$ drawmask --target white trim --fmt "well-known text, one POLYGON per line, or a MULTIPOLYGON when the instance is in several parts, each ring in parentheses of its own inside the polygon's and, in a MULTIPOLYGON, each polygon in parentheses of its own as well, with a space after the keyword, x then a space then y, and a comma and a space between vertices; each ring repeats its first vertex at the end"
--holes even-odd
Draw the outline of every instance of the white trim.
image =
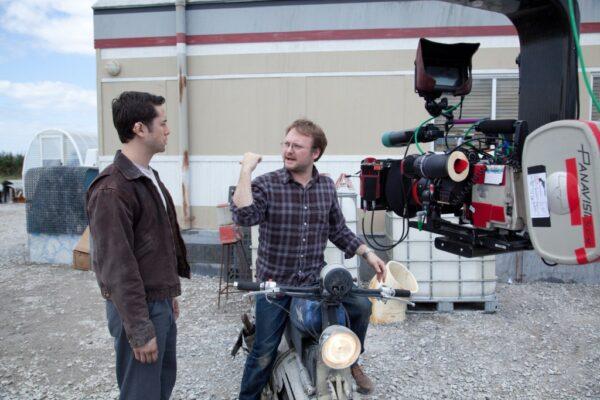
POLYGON ((600 33, 588 33, 580 35, 580 46, 596 46, 600 44, 600 33))
MULTIPOLYGON (((182 162, 183 157, 178 155, 155 155, 151 160, 151 164, 158 163, 165 163, 182 162)), ((102 163, 112 163, 114 159, 114 155, 103 155, 98 157, 98 161, 102 163)))
POLYGON ((497 97, 496 99, 497 93, 497 78, 493 77, 495 78, 492 78, 491 99, 491 119, 496 119, 496 109, 497 97))
MULTIPOLYGON (((196 75, 188 76, 187 81, 198 80, 219 80, 242 79, 261 79, 311 77, 352 77, 375 76, 413 76, 414 70, 392 70, 390 71, 357 71, 305 72, 283 73, 241 74, 201 75, 196 75)), ((472 74, 474 78, 513 78, 518 75, 518 69, 492 69, 490 70, 473 70, 472 74)), ((161 77, 138 77, 116 78, 102 78, 101 83, 130 82, 163 81, 175 81, 179 78, 175 76, 165 76, 161 77)))
POLYGON ((100 59, 104 60, 117 59, 153 58, 168 57, 175 57, 177 53, 176 46, 155 46, 151 47, 134 47, 122 48, 100 49, 100 59))
POLYGON ((482 70, 484 69, 476 70, 472 70, 472 74, 474 78, 482 79, 507 78, 513 78, 518 77, 519 73, 518 67, 513 69, 496 69, 482 70))
POLYGON ((236 79, 253 79, 276 78, 318 77, 343 77, 366 76, 404 76, 411 75, 415 72, 412 70, 399 70, 397 71, 363 71, 341 72, 308 72, 286 73, 275 73, 253 74, 237 74, 215 75, 205 75, 189 76, 187 80, 213 80, 236 79))
POLYGON ((101 83, 105 83, 126 82, 137 82, 160 81, 177 81, 178 78, 175 75, 170 77, 138 77, 116 78, 101 78, 101 83))

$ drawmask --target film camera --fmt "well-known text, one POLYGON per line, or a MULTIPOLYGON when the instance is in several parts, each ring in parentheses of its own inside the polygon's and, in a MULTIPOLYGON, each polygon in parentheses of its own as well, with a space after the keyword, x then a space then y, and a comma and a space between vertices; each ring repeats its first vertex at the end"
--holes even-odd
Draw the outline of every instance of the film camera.
POLYGON ((390 248, 404 239, 411 227, 441 235, 435 238, 435 248, 466 257, 473 257, 533 249, 547 262, 566 264, 583 264, 599 260, 600 249, 594 234, 599 230, 600 185, 596 185, 600 159, 600 131, 598 122, 572 120, 556 121, 529 132, 526 120, 482 120, 454 119, 454 112, 462 103, 464 96, 470 93, 472 84, 471 59, 480 44, 446 44, 420 39, 415 62, 415 90, 425 101, 425 108, 432 117, 442 117, 446 122, 441 126, 423 123, 416 129, 385 133, 382 137, 384 147, 406 147, 403 159, 385 159, 365 158, 361 164, 361 208, 366 211, 384 210, 391 211, 404 218, 408 226, 404 235, 394 244, 379 247, 390 248), (456 143, 442 152, 422 152, 419 144, 441 139, 448 143, 451 127, 467 123, 471 125, 464 134, 455 135, 456 143), (442 95, 462 97, 459 105, 451 107, 442 95), (408 154, 409 144, 416 144, 421 154, 408 154), (458 223, 451 222, 443 217, 451 215, 458 217, 458 223))

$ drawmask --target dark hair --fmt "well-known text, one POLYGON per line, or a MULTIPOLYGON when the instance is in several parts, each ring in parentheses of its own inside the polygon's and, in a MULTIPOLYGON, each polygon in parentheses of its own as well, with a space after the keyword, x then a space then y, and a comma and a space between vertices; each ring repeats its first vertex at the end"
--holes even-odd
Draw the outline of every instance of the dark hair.
POLYGON ((320 159, 324 152, 327 145, 327 140, 324 132, 320 126, 311 121, 307 119, 298 119, 293 122, 286 130, 286 135, 294 128, 300 133, 313 139, 312 149, 320 149, 320 155, 314 160, 317 161, 320 159))
POLYGON ((133 139, 135 135, 133 128, 136 122, 140 122, 150 127, 153 119, 158 115, 154 106, 159 106, 165 103, 165 97, 154 95, 149 93, 132 91, 127 91, 122 93, 118 98, 113 99, 112 104, 113 123, 118 133, 119 138, 122 143, 126 143, 133 139))

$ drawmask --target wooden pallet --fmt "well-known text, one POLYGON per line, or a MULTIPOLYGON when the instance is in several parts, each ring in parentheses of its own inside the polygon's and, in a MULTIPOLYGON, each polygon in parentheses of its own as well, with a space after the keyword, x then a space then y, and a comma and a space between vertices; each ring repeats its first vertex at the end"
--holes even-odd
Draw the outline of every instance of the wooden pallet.
POLYGON ((428 300, 417 299, 411 301, 416 304, 413 306, 408 305, 407 312, 431 312, 450 313, 456 311, 468 310, 481 311, 485 313, 495 313, 498 308, 498 303, 495 297, 492 299, 470 300, 456 299, 446 300, 448 299, 438 300, 434 299, 428 300))

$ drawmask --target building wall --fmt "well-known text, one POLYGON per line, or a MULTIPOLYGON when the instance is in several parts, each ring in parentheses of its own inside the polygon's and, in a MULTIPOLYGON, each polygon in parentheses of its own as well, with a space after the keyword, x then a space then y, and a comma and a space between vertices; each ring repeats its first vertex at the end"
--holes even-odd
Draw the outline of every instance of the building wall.
MULTIPOLYGON (((328 134, 329 146, 317 168, 335 178, 341 173, 355 173, 363 156, 399 156, 399 149, 386 149, 380 143, 381 132, 413 127, 428 117, 421 99, 413 91, 413 68, 418 37, 423 35, 444 42, 469 41, 483 44, 473 60, 475 77, 518 76, 515 61, 518 54, 518 40, 507 18, 499 14, 432 1, 415 2, 353 2, 343 3, 311 2, 304 4, 281 2, 218 4, 205 5, 195 1, 187 8, 187 26, 190 165, 192 213, 195 227, 214 228, 216 224, 215 205, 227 200, 227 187, 236 183, 241 153, 252 151, 267 155, 256 174, 279 168, 279 145, 286 126, 297 117, 308 117, 320 124, 328 134)), ((180 207, 182 200, 180 180, 182 156, 179 152, 178 89, 173 5, 157 7, 122 9, 98 9, 94 12, 98 67, 98 92, 101 165, 107 165, 120 144, 112 123, 111 100, 124 90, 144 90, 165 96, 168 122, 172 132, 166 152, 153 161, 180 207), (106 72, 107 63, 117 61, 122 71, 115 78, 106 72)), ((600 4, 589 1, 580 1, 585 32, 582 36, 585 58, 591 74, 600 72, 600 4)), ((582 118, 588 118, 591 111, 589 100, 580 78, 582 118)))

